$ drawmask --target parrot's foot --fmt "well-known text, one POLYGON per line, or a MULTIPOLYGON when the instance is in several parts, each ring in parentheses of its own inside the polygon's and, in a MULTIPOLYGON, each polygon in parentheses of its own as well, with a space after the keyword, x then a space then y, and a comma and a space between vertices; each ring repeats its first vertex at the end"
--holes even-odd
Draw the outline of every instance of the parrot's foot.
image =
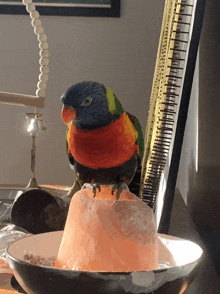
POLYGON ((100 189, 99 190, 100 193, 101 189, 99 185, 94 183, 85 183, 82 187, 81 189, 89 188, 92 189, 92 190, 94 194, 93 198, 95 198, 96 194, 96 189, 100 189))
POLYGON ((114 185, 112 189, 112 196, 114 193, 116 189, 117 191, 116 195, 116 199, 117 201, 120 197, 120 195, 124 189, 128 190, 129 191, 128 185, 124 182, 120 182, 120 183, 114 185))

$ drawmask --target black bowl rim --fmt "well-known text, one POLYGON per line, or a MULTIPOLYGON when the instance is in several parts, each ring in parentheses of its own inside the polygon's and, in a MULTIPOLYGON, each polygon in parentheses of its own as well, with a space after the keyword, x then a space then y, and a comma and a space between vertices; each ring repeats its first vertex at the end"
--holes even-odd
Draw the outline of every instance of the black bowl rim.
MULTIPOLYGON (((80 274, 81 273, 90 273, 109 274, 126 274, 128 275, 134 272, 116 272, 98 271, 89 271, 75 270, 71 270, 63 268, 64 269, 57 268, 50 266, 35 264, 34 264, 27 262, 23 261, 25 260, 20 260, 13 256, 8 252, 10 245, 8 245, 6 249, 6 255, 9 256, 10 259, 15 260, 13 261, 20 263, 18 264, 27 265, 28 263, 28 266, 35 267, 45 268, 58 271, 62 271, 74 273, 73 272, 80 274)), ((151 271, 162 271, 156 269, 151 271)), ((146 271, 138 271, 141 272, 148 272, 146 271)), ((6 257, 7 259, 9 258, 7 257, 6 257)))
MULTIPOLYGON (((52 270, 69 272, 73 273, 74 272, 79 274, 83 273, 94 274, 113 275, 111 274, 118 275, 122 274, 124 275, 128 275, 136 272, 139 273, 143 273, 152 272, 157 273, 169 270, 170 269, 180 268, 185 266, 189 266, 193 264, 196 266, 199 261, 202 257, 204 252, 202 248, 197 244, 191 241, 187 240, 186 240, 197 245, 201 250, 201 255, 195 260, 191 262, 184 265, 176 265, 165 268, 159 269, 158 268, 146 271, 136 271, 118 272, 98 271, 89 271, 75 270, 63 269, 57 268, 50 266, 35 264, 30 263, 23 260, 18 259, 10 254, 9 251, 10 246, 16 242, 16 241, 13 243, 8 245, 5 250, 6 254, 6 259, 8 259, 8 257, 18 263, 35 267, 46 268, 52 270)), ((165 238, 166 234, 157 234, 163 238, 165 238)), ((180 238, 175 236, 171 236, 181 240, 185 240, 185 239, 180 238)), ((29 238, 37 235, 31 235, 24 238, 29 238)), ((41 234, 48 234, 48 232, 44 233, 41 234)), ((62 232, 60 231, 55 231, 58 232, 62 232)), ((166 236, 170 236, 172 235, 168 235, 166 236)), ((22 239, 17 240, 18 241, 22 239)))

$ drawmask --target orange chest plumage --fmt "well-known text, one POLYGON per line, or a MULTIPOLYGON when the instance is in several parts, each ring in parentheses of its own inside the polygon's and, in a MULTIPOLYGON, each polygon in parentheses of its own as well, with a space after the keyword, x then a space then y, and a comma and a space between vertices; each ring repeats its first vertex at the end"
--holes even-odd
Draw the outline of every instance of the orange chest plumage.
POLYGON ((67 139, 69 151, 77 162, 85 166, 96 169, 101 168, 109 168, 121 165, 127 161, 132 157, 135 152, 138 152, 138 147, 135 142, 137 138, 137 133, 134 127, 126 113, 123 113, 117 120, 108 126, 102 127, 102 128, 90 131, 85 131, 77 129, 71 122, 69 128, 67 135, 67 139))

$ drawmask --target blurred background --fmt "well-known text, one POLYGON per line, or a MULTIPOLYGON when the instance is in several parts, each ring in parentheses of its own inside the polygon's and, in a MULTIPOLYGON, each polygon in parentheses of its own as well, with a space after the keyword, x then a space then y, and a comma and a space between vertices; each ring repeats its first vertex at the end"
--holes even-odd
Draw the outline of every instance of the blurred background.
MULTIPOLYGON (((36 162, 36 176, 39 184, 49 184, 72 185, 74 176, 69 167, 65 147, 65 136, 66 128, 61 119, 61 107, 60 96, 71 85, 84 80, 91 80, 99 82, 111 88, 122 103, 125 109, 138 117, 144 130, 146 124, 152 83, 163 12, 164 0, 155 1, 141 0, 137 2, 132 0, 121 0, 121 18, 83 17, 39 16, 48 38, 49 48, 49 77, 46 97, 45 108, 41 110, 47 131, 40 133, 36 140, 37 147, 36 162)), ((1 30, 0 49, 0 62, 1 66, 0 81, 0 89, 7 92, 35 95, 39 72, 39 53, 38 42, 33 30, 29 16, 19 15, 0 15, 1 30)), ((31 112, 34 108, 4 105, 0 104, 0 184, 25 184, 29 181, 30 173, 30 156, 31 140, 25 128, 25 112, 31 112)))

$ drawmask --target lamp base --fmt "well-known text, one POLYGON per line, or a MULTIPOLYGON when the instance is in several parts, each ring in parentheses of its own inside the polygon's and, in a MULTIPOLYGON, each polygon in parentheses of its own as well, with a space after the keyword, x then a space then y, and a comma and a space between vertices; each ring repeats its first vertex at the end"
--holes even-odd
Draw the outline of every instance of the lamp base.
POLYGON ((36 178, 31 178, 27 186, 26 185, 26 189, 33 188, 41 189, 38 184, 36 178))

